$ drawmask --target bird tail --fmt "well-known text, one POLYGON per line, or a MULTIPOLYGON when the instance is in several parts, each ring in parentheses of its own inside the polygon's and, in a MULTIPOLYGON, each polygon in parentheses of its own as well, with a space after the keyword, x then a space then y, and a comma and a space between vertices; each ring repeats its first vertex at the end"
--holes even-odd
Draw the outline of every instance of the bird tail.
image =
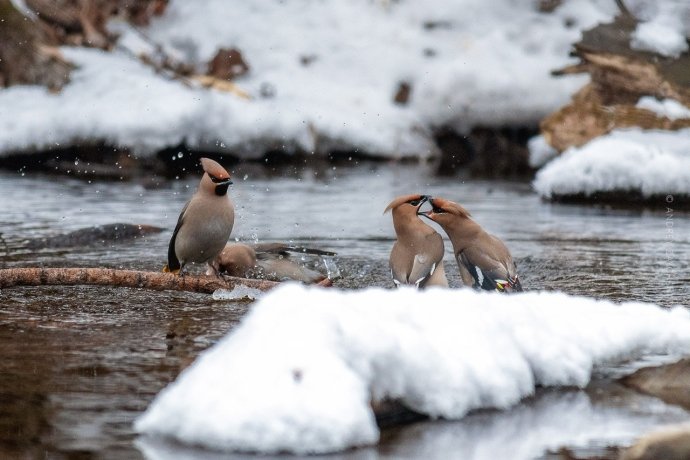
POLYGON ((519 280, 518 275, 515 275, 515 277, 509 280, 509 284, 513 291, 519 292, 523 292, 523 289, 519 280))
POLYGON ((165 265, 162 270, 162 272, 167 273, 172 273, 176 275, 180 273, 181 269, 181 267, 175 269, 171 269, 169 265, 170 264, 165 264, 165 265))
POLYGON ((494 281, 496 285, 496 291, 503 292, 523 292, 523 289, 517 275, 512 278, 508 278, 508 280, 502 280, 502 279, 494 281))

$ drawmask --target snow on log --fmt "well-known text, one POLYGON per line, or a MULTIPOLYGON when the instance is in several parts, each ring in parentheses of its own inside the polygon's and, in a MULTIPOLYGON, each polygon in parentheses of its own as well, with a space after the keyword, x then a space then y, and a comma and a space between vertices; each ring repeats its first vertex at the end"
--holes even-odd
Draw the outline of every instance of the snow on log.
POLYGON ((541 124, 541 131, 548 144, 561 152, 572 146, 581 146, 594 138, 610 132, 617 128, 637 127, 647 129, 677 130, 690 127, 690 118, 674 119, 635 105, 641 97, 650 96, 660 100, 669 99, 677 101, 686 107, 690 106, 690 81, 687 77, 687 70, 690 66, 690 55, 687 51, 677 56, 663 56, 662 50, 654 51, 635 49, 635 34, 641 22, 630 16, 624 14, 619 16, 611 23, 599 25, 583 33, 581 41, 574 45, 574 54, 580 58, 581 62, 573 66, 554 72, 555 76, 577 73, 589 73, 592 81, 574 95, 570 103, 545 118, 541 124))

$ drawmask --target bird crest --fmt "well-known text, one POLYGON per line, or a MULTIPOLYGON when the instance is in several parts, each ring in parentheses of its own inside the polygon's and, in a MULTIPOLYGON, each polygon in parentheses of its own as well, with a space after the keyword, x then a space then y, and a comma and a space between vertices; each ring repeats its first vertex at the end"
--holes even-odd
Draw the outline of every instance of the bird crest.
POLYGON ((207 174, 213 178, 220 179, 229 179, 230 177, 229 173, 217 162, 208 158, 201 158, 200 161, 203 169, 207 174))
POLYGON ((412 194, 400 196, 396 198, 388 205, 384 211, 384 214, 393 209, 394 209, 403 204, 412 201, 421 201, 425 199, 425 196, 420 194, 412 194))
POLYGON ((458 204, 449 200, 441 198, 432 198, 431 203, 436 213, 437 209, 447 213, 455 215, 462 218, 470 218, 471 214, 465 208, 458 204))

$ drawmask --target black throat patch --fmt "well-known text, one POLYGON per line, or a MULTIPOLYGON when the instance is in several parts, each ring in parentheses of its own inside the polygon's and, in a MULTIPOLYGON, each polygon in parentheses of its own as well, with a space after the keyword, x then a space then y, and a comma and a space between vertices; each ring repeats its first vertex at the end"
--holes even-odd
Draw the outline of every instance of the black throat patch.
POLYGON ((219 196, 223 196, 226 195, 228 188, 230 184, 226 183, 224 184, 216 185, 214 191, 215 189, 215 194, 219 196))

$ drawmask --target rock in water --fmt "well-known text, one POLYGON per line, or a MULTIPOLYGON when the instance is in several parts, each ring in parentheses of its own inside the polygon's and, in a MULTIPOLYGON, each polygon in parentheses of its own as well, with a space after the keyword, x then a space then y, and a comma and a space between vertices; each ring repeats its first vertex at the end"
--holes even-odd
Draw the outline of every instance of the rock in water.
POLYGON ((103 245, 122 242, 141 237, 148 234, 160 233, 163 229, 155 226, 134 224, 118 223, 83 228, 69 233, 40 238, 32 239, 25 244, 24 248, 29 249, 50 249, 83 246, 103 245))

